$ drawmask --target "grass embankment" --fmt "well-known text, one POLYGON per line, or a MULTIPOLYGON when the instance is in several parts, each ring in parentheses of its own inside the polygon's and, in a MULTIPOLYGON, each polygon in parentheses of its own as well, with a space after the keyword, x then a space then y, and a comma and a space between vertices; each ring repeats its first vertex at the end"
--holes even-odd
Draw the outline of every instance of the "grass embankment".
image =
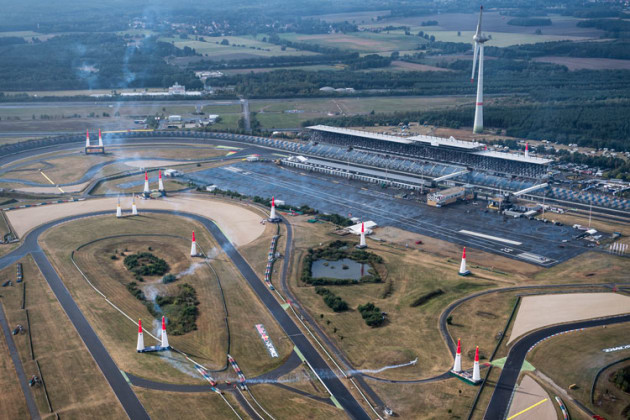
MULTIPOLYGON (((325 420, 344 417, 343 412, 334 406, 323 402, 314 400, 275 386, 267 384, 253 386, 252 393, 258 402, 277 419, 312 419, 325 420)), ((314 394, 312 387, 307 392, 314 394)), ((291 383, 287 386, 294 386, 291 383)))
MULTIPOLYGON (((26 310, 28 308, 34 356, 39 363, 53 410, 63 418, 123 418, 124 413, 118 401, 86 347, 32 259, 28 257, 22 260, 26 291, 26 310)), ((2 289, 3 302, 9 323, 12 328, 19 323, 27 329, 26 314, 21 308, 22 296, 22 284, 15 284, 15 265, 10 265, 0 275, 0 279, 11 278, 14 282, 14 286, 2 289)), ((35 363, 31 357, 28 333, 13 336, 28 380, 34 373, 39 376, 35 363)), ((17 382, 10 387, 2 388, 2 398, 12 398, 6 409, 25 410, 22 406, 24 398, 17 382)), ((43 387, 39 386, 29 389, 33 392, 39 410, 44 418, 52 418, 45 397, 43 387)), ((13 369, 11 361, 8 357, 3 359, 13 369)), ((21 418, 25 416, 7 416, 2 418, 21 418)))
MULTIPOLYGON (((193 261, 189 256, 189 231, 196 230, 198 245, 212 255, 219 253, 216 244, 199 224, 179 217, 160 215, 141 215, 143 216, 118 220, 112 217, 102 217, 76 221, 53 229, 44 235, 44 245, 69 290, 121 369, 143 377, 169 382, 186 383, 195 382, 194 378, 181 372, 158 356, 137 354, 128 350, 135 348, 135 327, 87 285, 68 258, 72 249, 89 240, 116 234, 155 234, 157 236, 108 239, 88 245, 75 254, 76 261, 97 288, 133 319, 142 318, 148 321, 151 317, 147 308, 126 289, 126 284, 135 278, 124 268, 122 260, 113 261, 109 258, 113 250, 126 248, 132 253, 152 246, 152 252, 163 257, 171 268, 171 272, 178 273, 190 268, 193 261), (182 239, 166 237, 160 235, 183 235, 182 239)), ((291 348, 281 330, 225 256, 221 254, 211 262, 222 282, 228 307, 231 336, 231 352, 247 376, 258 374, 277 366, 290 352, 291 348), (264 324, 280 355, 280 359, 271 359, 254 326, 257 322, 264 324)), ((212 368, 222 367, 225 363, 227 333, 225 328, 223 306, 214 274, 203 264, 174 283, 161 284, 160 278, 145 278, 143 285, 145 294, 152 292, 146 288, 174 290, 183 282, 190 283, 195 289, 200 303, 197 330, 183 335, 169 337, 169 344, 192 355, 196 359, 212 368)), ((145 343, 152 346, 152 339, 147 337, 145 343)), ((145 321, 145 328, 150 329, 150 324, 145 321)), ((228 371, 225 375, 234 375, 228 371)))
MULTIPOLYGON (((596 401, 601 398, 603 403, 601 407, 591 404, 590 399, 590 392, 596 373, 607 364, 625 357, 629 357, 630 350, 623 350, 612 352, 603 352, 602 349, 628 344, 627 339, 630 335, 630 325, 620 324, 606 327, 598 327, 569 333, 555 337, 538 345, 528 354, 528 360, 543 373, 548 376, 558 385, 566 390, 570 396, 588 407, 596 413, 606 417, 617 418, 621 417, 621 410, 630 404, 630 397, 617 389, 616 395, 620 400, 618 405, 608 404, 602 394, 596 393, 596 401), (571 384, 576 384, 575 389, 568 389, 571 384)), ((604 383, 608 379, 602 377, 598 383, 604 383)))
POLYGON ((423 378, 444 372, 453 362, 444 344, 437 327, 439 315, 449 302, 477 290, 495 286, 494 282, 476 276, 464 278, 457 275, 457 269, 444 262, 444 258, 437 259, 433 264, 418 263, 418 251, 393 246, 387 243, 368 242, 368 250, 383 258, 386 274, 382 283, 341 286, 327 285, 328 289, 348 303, 350 310, 335 314, 315 292, 315 288, 295 280, 302 271, 299 260, 307 255, 308 248, 336 239, 334 235, 328 234, 334 228, 329 224, 310 224, 296 218, 298 225, 294 230, 297 262, 294 266, 293 289, 300 301, 311 313, 323 329, 346 354, 356 369, 376 369, 389 365, 407 362, 418 357, 418 363, 415 367, 379 372, 377 376, 401 379, 423 378), (387 314, 387 320, 381 327, 371 328, 365 322, 356 308, 370 301, 387 314), (429 295, 439 289, 444 292, 435 294, 420 305, 413 306, 421 297, 429 295))
MULTIPOLYGON (((185 393, 151 390, 137 387, 133 387, 134 391, 147 411, 152 420, 169 420, 174 418, 187 419, 235 419, 236 417, 233 412, 217 394, 213 393, 185 393)), ((236 400, 230 393, 226 393, 225 397, 236 410, 243 419, 248 417, 243 411, 236 400)))

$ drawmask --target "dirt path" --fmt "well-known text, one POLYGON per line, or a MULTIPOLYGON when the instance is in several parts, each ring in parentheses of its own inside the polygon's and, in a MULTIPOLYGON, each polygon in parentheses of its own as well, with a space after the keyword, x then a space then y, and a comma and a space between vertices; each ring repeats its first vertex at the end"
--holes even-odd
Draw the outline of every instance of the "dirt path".
MULTIPOLYGON (((265 226, 260 223, 263 216, 253 209, 219 200, 193 195, 183 195, 179 196, 170 196, 155 200, 149 200, 135 199, 139 214, 145 209, 154 209, 184 211, 210 218, 215 221, 231 242, 240 247, 255 240, 264 232, 265 226)), ((71 215, 110 210, 114 218, 118 198, 112 197, 104 198, 19 209, 6 212, 6 216, 17 235, 21 238, 29 231, 42 224, 71 215)), ((125 197, 120 200, 123 213, 130 214, 132 197, 125 197)))
POLYGON ((556 294, 524 297, 521 302, 508 344, 528 332, 546 326, 562 323, 621 314, 630 312, 630 297, 613 293, 573 293, 569 294, 556 294))

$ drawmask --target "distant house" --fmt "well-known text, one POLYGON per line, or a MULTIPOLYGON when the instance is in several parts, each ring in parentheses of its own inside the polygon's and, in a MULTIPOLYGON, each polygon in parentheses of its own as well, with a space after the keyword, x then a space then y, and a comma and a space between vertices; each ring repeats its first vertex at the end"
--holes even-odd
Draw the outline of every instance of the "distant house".
POLYGON ((176 82, 174 85, 168 88, 168 93, 171 95, 184 95, 186 94, 186 90, 185 86, 181 85, 180 85, 176 82))

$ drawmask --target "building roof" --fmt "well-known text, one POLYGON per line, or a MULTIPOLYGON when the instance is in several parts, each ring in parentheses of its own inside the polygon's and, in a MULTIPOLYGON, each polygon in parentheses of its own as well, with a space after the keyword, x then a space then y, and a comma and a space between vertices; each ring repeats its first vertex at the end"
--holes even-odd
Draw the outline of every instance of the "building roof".
POLYGON ((509 160, 517 162, 544 165, 551 163, 554 160, 529 156, 527 157, 522 154, 516 154, 503 152, 484 150, 478 150, 485 145, 475 142, 458 140, 452 137, 448 138, 421 135, 403 138, 403 137, 382 134, 323 125, 306 127, 311 130, 320 131, 336 134, 349 135, 370 139, 411 145, 418 143, 434 147, 444 147, 460 149, 463 152, 469 152, 476 155, 492 158, 509 160))
POLYGON ((537 164, 548 164, 554 161, 552 159, 548 159, 536 157, 529 156, 527 157, 523 154, 516 154, 503 152, 493 151, 481 151, 474 153, 474 154, 486 157, 490 157, 494 158, 510 160, 519 162, 537 164))
POLYGON ((403 144, 410 144, 412 143, 409 139, 400 137, 364 131, 355 130, 322 125, 315 125, 315 126, 306 127, 311 130, 327 132, 337 134, 349 135, 366 138, 385 141, 395 142, 403 144))
POLYGON ((435 147, 444 146, 470 150, 474 150, 482 147, 482 144, 475 142, 458 140, 451 136, 450 138, 444 138, 432 136, 419 135, 417 136, 410 137, 407 139, 417 142, 425 143, 435 147))

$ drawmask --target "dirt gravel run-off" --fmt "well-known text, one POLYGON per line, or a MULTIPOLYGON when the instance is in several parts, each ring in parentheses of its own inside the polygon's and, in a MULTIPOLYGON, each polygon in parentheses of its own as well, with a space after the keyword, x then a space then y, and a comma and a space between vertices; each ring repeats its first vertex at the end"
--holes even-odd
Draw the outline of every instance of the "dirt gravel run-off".
POLYGON ((510 418, 520 412, 529 408, 543 400, 547 399, 546 401, 513 418, 520 420, 554 420, 558 418, 552 400, 545 390, 532 378, 526 374, 521 381, 515 392, 507 418, 510 418))
MULTIPOLYGON (((227 202, 195 195, 180 195, 154 199, 145 200, 138 198, 134 199, 141 216, 143 210, 154 209, 182 211, 206 217, 214 220, 230 241, 239 247, 251 242, 257 238, 264 232, 265 226, 261 223, 262 215, 241 205, 232 204, 227 202)), ((117 202, 117 197, 109 197, 75 202, 55 204, 12 210, 5 214, 19 238, 23 238, 26 233, 36 227, 51 221, 70 216, 107 210, 111 210, 112 217, 115 217, 117 202)), ((130 215, 132 202, 132 197, 122 197, 121 204, 124 215, 130 215)), ((182 233, 187 236, 190 232, 182 233)))
POLYGON ((572 293, 570 294, 555 294, 523 297, 520 306, 508 344, 530 331, 550 325, 594 318, 630 313, 630 297, 614 293, 572 293))
POLYGON ((165 168, 169 166, 179 165, 191 163, 191 161, 182 161, 164 160, 146 159, 141 160, 137 160, 127 161, 126 160, 125 165, 136 168, 144 169, 145 168, 156 168, 158 167, 165 168))

